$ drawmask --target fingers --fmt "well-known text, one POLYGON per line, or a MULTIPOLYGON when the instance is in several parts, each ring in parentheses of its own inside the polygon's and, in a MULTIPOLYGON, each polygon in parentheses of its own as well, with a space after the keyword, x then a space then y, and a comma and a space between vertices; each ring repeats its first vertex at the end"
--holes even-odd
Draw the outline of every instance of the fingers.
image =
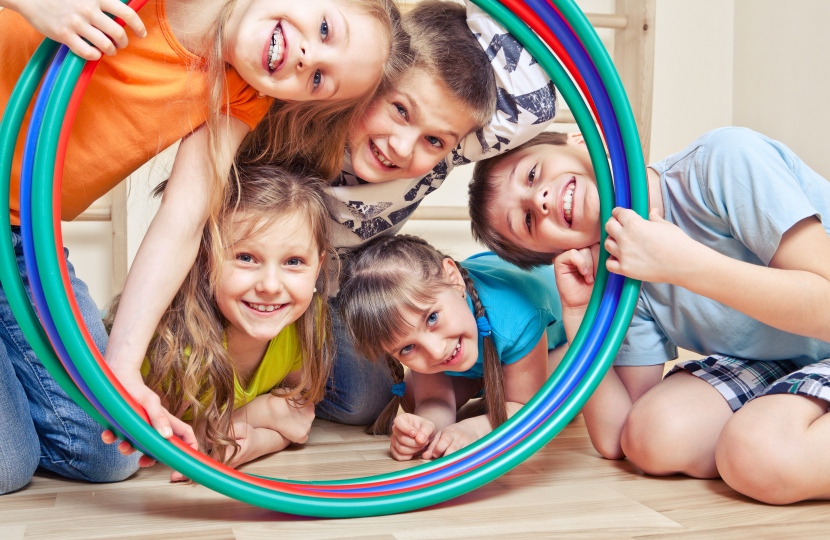
POLYGON ((416 455, 423 449, 424 445, 414 445, 407 441, 403 440, 393 434, 390 444, 390 451, 395 459, 399 461, 404 461, 412 459, 416 455))
POLYGON ((424 447, 428 444, 434 432, 434 426, 432 423, 412 414, 403 414, 397 416, 393 424, 393 432, 390 446, 390 450, 394 458, 401 461, 410 459, 422 451, 424 447))
MULTIPOLYGON (((110 38, 96 26, 91 25, 86 27, 78 34, 107 56, 114 56, 117 50, 110 38)), ((107 19, 110 22, 114 22, 102 13, 99 17, 107 19)))
POLYGON ((448 433, 442 431, 438 434, 436 436, 433 441, 426 450, 422 454, 423 459, 436 459, 443 456, 445 451, 452 443, 452 436, 448 433))
POLYGON ((171 416, 168 411, 161 406, 156 398, 155 402, 145 403, 143 404, 153 426, 163 438, 168 439, 173 436, 174 433, 170 421, 171 416))
MULTIPOLYGON (((102 12, 98 12, 94 16, 91 24, 102 33, 109 43, 108 49, 111 49, 111 54, 115 54, 116 48, 121 49, 127 46, 128 40, 125 29, 109 16, 102 12)), ((110 52, 105 53, 110 54, 110 52)))
POLYGON ((176 471, 175 471, 171 474, 170 478, 171 482, 183 482, 189 480, 184 475, 176 471))
MULTIPOLYGON (((147 33, 146 28, 143 22, 136 12, 129 6, 116 0, 105 0, 102 4, 102 10, 111 14, 125 23, 125 25, 133 30, 134 34, 140 38, 146 37, 147 33)), ((124 48, 120 44, 118 48, 124 48)), ((114 23, 118 24, 117 19, 114 23)))
POLYGON ((395 425, 393 425, 393 439, 401 446, 420 449, 426 444, 426 440, 420 432, 416 430, 401 430, 395 425), (419 435, 420 437, 420 443, 419 440, 419 435))
POLYGON ((101 53, 111 56, 115 55, 118 49, 128 46, 128 37, 126 32, 119 22, 108 15, 109 14, 123 21, 140 38, 146 37, 147 33, 144 23, 133 9, 117 0, 103 0, 98 8, 91 7, 77 14, 72 20, 67 22, 63 30, 59 32, 58 39, 69 47, 76 55, 89 61, 95 61, 101 58, 101 53))
POLYGON ((599 257, 600 247, 599 243, 595 243, 589 248, 591 253, 593 266, 593 275, 596 276, 596 274, 599 262, 599 257))
POLYGON ((396 416, 393 423, 393 429, 397 428, 400 433, 407 434, 411 437, 415 437, 418 428, 414 424, 415 416, 410 414, 401 414, 396 416))
POLYGON ((630 209, 619 207, 615 207, 612 211, 612 216, 623 225, 626 225, 633 220, 642 219, 637 213, 630 209))
POLYGON ((584 277, 586 283, 590 284, 594 282, 595 257, 591 247, 577 249, 572 249, 563 253, 555 259, 554 265, 558 267, 560 273, 565 272, 572 273, 571 269, 575 270, 584 277))
POLYGON ((96 48, 92 46, 86 41, 78 35, 73 35, 60 41, 67 45, 74 54, 88 61, 97 61, 102 57, 102 53, 96 48))
POLYGON ((660 216, 660 212, 658 209, 652 208, 649 213, 649 221, 656 222, 663 222, 665 221, 661 215, 660 216))
POLYGON ((190 425, 174 416, 170 415, 169 420, 171 422, 174 433, 186 444, 195 450, 198 450, 198 443, 192 428, 190 425))
POLYGON ((412 414, 404 414, 396 416, 393 426, 393 433, 396 429, 399 435, 412 442, 411 444, 425 445, 435 432, 435 428, 432 423, 412 414))
POLYGON ((110 444, 114 443, 117 439, 114 433, 110 430, 106 430, 102 432, 101 437, 104 443, 106 444, 110 444))
MULTIPOLYGON (((127 441, 121 441, 118 445, 118 451, 124 455, 130 455, 136 452, 136 449, 127 441)), ((112 444, 118 440, 114 433, 108 429, 102 432, 102 440, 107 444, 112 444)), ((138 462, 140 467, 148 467, 153 465, 157 462, 152 458, 145 455, 141 455, 138 462)))

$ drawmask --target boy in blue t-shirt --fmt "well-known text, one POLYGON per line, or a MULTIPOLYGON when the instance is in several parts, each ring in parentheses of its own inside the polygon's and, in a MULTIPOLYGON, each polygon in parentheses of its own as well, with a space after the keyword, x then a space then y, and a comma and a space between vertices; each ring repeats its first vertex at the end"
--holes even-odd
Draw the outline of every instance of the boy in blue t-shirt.
MULTIPOLYGON (((651 212, 648 222, 629 210, 616 208, 606 226, 609 271, 644 281, 634 318, 614 365, 583 411, 593 444, 606 458, 628 457, 647 474, 662 475, 681 473, 700 478, 722 477, 732 488, 753 498, 776 504, 830 497, 830 475, 817 473, 829 466, 830 425, 825 417, 830 399, 830 222, 830 183, 809 168, 783 144, 746 129, 724 128, 706 133, 683 150, 647 168, 651 212), (677 346, 710 356, 678 366, 661 382, 663 363, 677 357, 677 346)), ((581 137, 545 133, 521 147, 477 167, 470 189, 474 234, 503 258, 526 268, 554 260, 566 331, 572 339, 590 296, 599 239, 599 201, 592 165, 581 137)))

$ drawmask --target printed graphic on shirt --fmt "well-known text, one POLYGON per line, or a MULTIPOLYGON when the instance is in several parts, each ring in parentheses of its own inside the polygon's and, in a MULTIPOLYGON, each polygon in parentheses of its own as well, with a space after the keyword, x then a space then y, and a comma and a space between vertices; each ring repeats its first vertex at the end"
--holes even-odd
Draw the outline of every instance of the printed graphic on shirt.
POLYGON ((354 217, 358 219, 370 219, 378 216, 386 209, 393 205, 391 202, 382 202, 374 204, 366 203, 358 201, 349 201, 346 205, 354 217))

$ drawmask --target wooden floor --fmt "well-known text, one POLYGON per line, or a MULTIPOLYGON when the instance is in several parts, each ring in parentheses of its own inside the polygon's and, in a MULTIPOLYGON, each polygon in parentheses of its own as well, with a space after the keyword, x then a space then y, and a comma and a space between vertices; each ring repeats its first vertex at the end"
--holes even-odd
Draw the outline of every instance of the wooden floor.
MULTIPOLYGON (((408 514, 345 520, 303 518, 268 511, 230 500, 199 486, 168 483, 169 469, 160 465, 141 471, 122 484, 94 485, 38 473, 29 486, 18 492, 0 497, 0 540, 27 538, 91 539, 95 538, 209 540, 368 538, 372 540, 435 538, 484 539, 556 538, 593 540, 637 538, 682 540, 705 539, 827 538, 830 533, 830 503, 812 502, 782 507, 767 506, 738 495, 719 480, 703 481, 681 477, 657 478, 643 476, 627 461, 604 461, 592 448, 580 415, 539 453, 496 481, 452 501, 408 514)), ((386 473, 408 466, 390 459, 387 438, 367 436, 358 428, 316 420, 308 443, 245 466, 246 472, 295 479, 336 479, 386 473)))

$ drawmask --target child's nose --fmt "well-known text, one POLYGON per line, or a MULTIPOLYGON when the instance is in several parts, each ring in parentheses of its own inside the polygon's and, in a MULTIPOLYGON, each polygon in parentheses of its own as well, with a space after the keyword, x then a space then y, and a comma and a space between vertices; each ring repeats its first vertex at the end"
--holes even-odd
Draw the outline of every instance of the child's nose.
POLYGON ((427 350, 432 358, 435 362, 442 361, 444 358, 445 349, 443 341, 434 337, 433 339, 429 339, 425 345, 427 350))
POLYGON ((300 53, 298 65, 298 69, 308 69, 313 67, 316 54, 314 46, 307 42, 303 42, 300 47, 300 53))
POLYGON ((552 191, 548 188, 540 188, 535 194, 534 198, 536 206, 539 212, 543 214, 547 214, 555 209, 555 203, 552 199, 552 191))
POLYGON ((394 155, 390 157, 396 160, 396 165, 405 168, 408 162, 412 157, 414 153, 414 149, 419 136, 416 129, 401 128, 389 138, 389 145, 394 155))
POLYGON ((278 271, 271 270, 273 271, 266 271, 259 281, 259 291, 269 294, 276 294, 282 291, 284 286, 282 277, 278 271))

